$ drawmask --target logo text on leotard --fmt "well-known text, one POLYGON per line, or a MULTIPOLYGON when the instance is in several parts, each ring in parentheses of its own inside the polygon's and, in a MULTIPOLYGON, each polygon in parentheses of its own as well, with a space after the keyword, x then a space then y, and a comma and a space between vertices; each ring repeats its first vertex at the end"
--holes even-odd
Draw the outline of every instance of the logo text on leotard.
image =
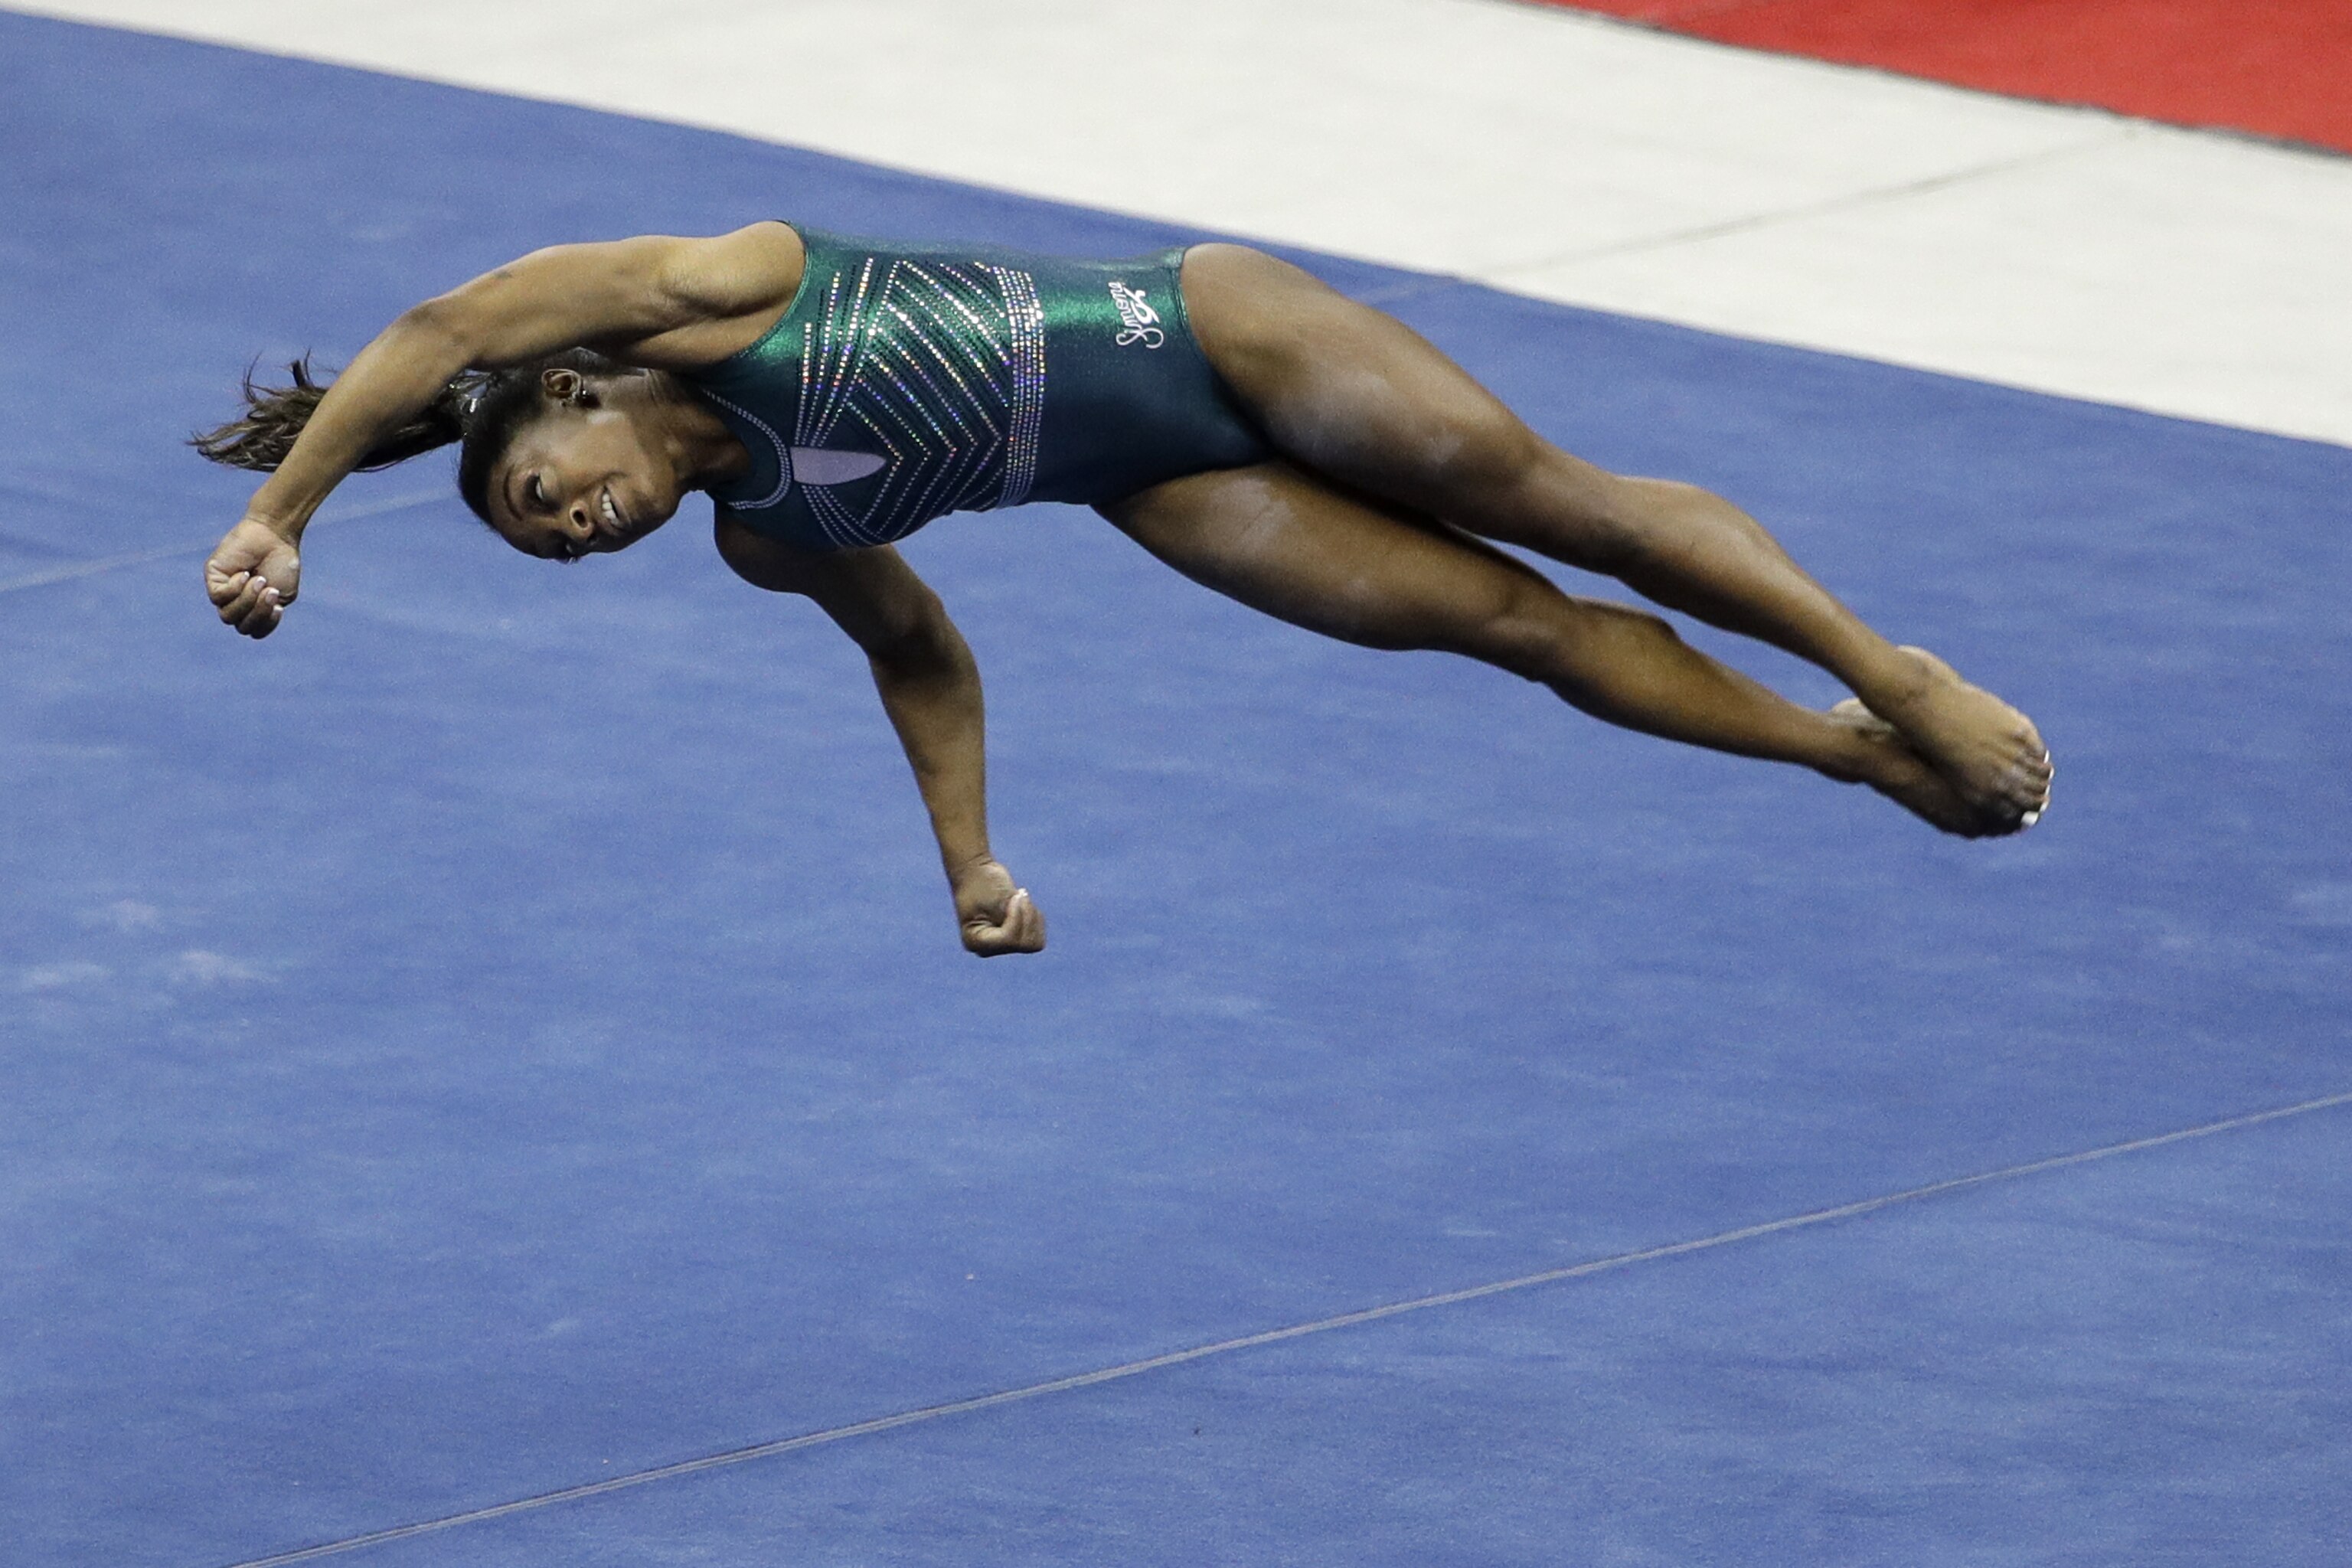
POLYGON ((1156 310, 1148 303, 1144 293, 1120 281, 1110 281, 1108 287, 1125 328, 1116 340, 1118 346, 1125 347, 1139 343, 1149 349, 1158 349, 1165 342, 1165 331, 1160 324, 1161 319, 1156 310))

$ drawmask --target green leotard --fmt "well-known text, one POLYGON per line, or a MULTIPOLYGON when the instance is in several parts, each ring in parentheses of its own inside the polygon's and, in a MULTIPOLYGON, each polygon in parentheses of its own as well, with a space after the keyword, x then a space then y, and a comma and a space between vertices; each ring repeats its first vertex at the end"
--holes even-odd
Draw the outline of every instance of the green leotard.
POLYGON ((1178 285, 1181 249, 1123 262, 1084 261, 979 247, 887 245, 794 226, 807 253, 803 282, 782 318, 751 347, 688 377, 752 454, 749 475, 711 492, 723 507, 754 531, 821 552, 888 543, 945 513, 1049 500, 1102 504, 1185 474, 1263 461, 1271 451, 1217 378, 1191 332, 1178 285))

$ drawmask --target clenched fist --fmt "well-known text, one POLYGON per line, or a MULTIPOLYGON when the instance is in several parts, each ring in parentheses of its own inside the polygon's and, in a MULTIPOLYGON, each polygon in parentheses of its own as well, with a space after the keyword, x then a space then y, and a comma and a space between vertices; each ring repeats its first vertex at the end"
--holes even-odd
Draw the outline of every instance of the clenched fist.
POLYGON ((285 607, 296 598, 300 573, 299 554, 294 542, 268 524, 248 516, 227 533, 208 560, 205 569, 206 592, 223 621, 245 636, 257 638, 268 636, 279 623, 285 607))

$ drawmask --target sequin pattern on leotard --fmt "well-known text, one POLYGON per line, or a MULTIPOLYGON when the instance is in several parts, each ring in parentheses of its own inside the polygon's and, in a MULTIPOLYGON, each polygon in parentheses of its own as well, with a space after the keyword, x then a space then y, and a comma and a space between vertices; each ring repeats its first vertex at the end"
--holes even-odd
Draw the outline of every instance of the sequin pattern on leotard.
POLYGON ((809 550, 834 551, 891 543, 946 512, 1011 508, 1034 500, 1101 505, 1179 475, 1262 460, 1267 448, 1234 411, 1187 326, 1180 288, 1181 249, 1108 263, 965 246, 899 246, 798 228, 805 260, 799 291, 766 335, 726 360, 684 376, 724 418, 752 458, 748 471, 711 493, 743 527, 809 550))
MULTIPOLYGON (((1029 273, 987 263, 870 258, 829 279, 821 312, 802 325, 801 392, 792 447, 803 450, 880 445, 882 482, 854 506, 831 486, 809 485, 802 496, 825 536, 843 548, 873 545, 897 539, 934 517, 958 510, 1016 505, 1027 497, 1036 473, 1046 374, 1043 308, 1029 273)), ((779 468, 789 469, 793 454, 778 452, 779 468)))

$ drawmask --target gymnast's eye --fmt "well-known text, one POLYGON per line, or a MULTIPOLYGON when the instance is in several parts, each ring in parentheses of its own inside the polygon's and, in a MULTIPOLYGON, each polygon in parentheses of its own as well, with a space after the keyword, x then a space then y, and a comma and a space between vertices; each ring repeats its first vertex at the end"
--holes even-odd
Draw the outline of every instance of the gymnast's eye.
POLYGON ((540 476, 534 474, 530 479, 527 491, 527 497, 533 505, 541 509, 548 509, 551 504, 548 499, 540 476))

